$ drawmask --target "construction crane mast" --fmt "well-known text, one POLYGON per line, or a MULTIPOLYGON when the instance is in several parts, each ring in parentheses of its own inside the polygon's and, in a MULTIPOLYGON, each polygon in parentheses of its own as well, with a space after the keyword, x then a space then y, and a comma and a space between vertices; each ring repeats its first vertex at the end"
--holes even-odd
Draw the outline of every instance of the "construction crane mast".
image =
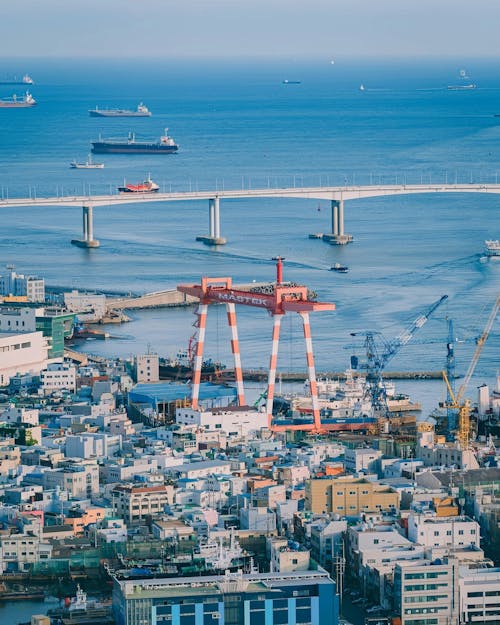
POLYGON ((446 368, 446 374, 448 381, 449 389, 447 385, 447 424, 448 432, 453 432, 456 428, 456 420, 457 412, 452 406, 452 397, 454 396, 455 388, 455 361, 454 348, 455 338, 452 319, 448 317, 446 318, 448 330, 447 345, 446 368))
MULTIPOLYGON (((472 377, 484 345, 488 337, 496 317, 500 304, 500 296, 497 296, 484 329, 482 333, 477 340, 475 350, 467 371, 458 392, 455 394, 452 388, 447 372, 443 371, 442 374, 447 387, 448 396, 450 397, 450 402, 446 404, 454 410, 458 410, 458 414, 459 420, 458 425, 457 440, 461 449, 467 449, 470 442, 471 425, 470 424, 470 400, 467 399, 462 401, 464 394, 472 377)), ((451 435, 451 431, 447 434, 451 435)))
POLYGON ((382 372, 392 357, 405 345, 410 341, 413 336, 427 321, 434 312, 449 296, 443 295, 440 299, 433 303, 424 313, 419 315, 407 328, 391 341, 386 340, 380 332, 370 331, 350 333, 354 336, 365 336, 364 344, 366 355, 366 361, 359 367, 366 370, 366 379, 372 407, 375 413, 386 415, 388 411, 386 391, 382 376, 382 372))

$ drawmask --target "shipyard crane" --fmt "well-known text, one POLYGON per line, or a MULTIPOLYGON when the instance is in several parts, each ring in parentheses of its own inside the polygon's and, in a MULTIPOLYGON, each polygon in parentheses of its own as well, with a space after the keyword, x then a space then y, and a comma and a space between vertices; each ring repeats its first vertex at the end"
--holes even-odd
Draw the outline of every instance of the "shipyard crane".
MULTIPOLYGON (((424 313, 419 315, 408 327, 392 340, 386 340, 380 332, 375 331, 353 332, 350 336, 365 336, 364 346, 366 353, 366 362, 359 365, 359 369, 365 369, 369 395, 374 412, 386 416, 388 412, 386 390, 382 377, 382 372, 387 364, 398 351, 411 340, 413 336, 427 321, 434 312, 449 296, 443 295, 440 299, 433 303, 424 313)), ((354 356, 351 360, 352 368, 357 368, 357 360, 354 356)))
POLYGON ((447 389, 447 393, 450 399, 447 403, 446 407, 458 411, 458 423, 457 440, 461 449, 465 449, 469 448, 471 427, 470 422, 470 400, 466 399, 462 400, 475 369, 485 343, 488 337, 496 317, 500 304, 500 296, 497 296, 482 334, 478 337, 475 350, 467 371, 462 382, 456 394, 454 392, 450 381, 446 371, 442 372, 443 378, 446 384, 447 389))
POLYGON ((235 308, 236 304, 266 309, 273 319, 273 330, 266 399, 266 412, 269 429, 275 431, 298 430, 318 432, 322 431, 309 316, 310 312, 330 311, 335 310, 335 304, 315 301, 306 286, 283 281, 283 257, 272 258, 276 261, 276 283, 247 290, 234 288, 231 277, 202 277, 200 284, 181 284, 176 287, 181 292, 199 299, 199 305, 197 313, 199 331, 194 361, 191 399, 193 409, 198 409, 201 372, 205 338, 207 312, 209 304, 226 304, 228 322, 231 332, 231 348, 234 360, 234 367, 238 401, 239 406, 245 406, 245 398, 235 308), (281 322, 285 313, 297 313, 302 320, 308 375, 313 408, 313 423, 301 425, 273 425, 272 414, 281 322))

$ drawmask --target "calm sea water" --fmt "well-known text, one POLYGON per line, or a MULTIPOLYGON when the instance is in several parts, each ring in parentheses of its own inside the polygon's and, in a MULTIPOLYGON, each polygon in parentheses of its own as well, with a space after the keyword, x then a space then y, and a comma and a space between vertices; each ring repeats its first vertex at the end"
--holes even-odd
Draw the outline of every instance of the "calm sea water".
MULTIPOLYGON (((29 72, 38 83, 31 89, 39 104, 28 110, 0 110, 0 187, 4 196, 112 192, 123 180, 140 181, 149 173, 163 188, 176 190, 383 182, 496 181, 500 152, 500 73, 498 65, 477 62, 467 68, 478 87, 475 91, 449 91, 446 86, 455 82, 460 64, 439 62, 390 65, 318 62, 231 63, 123 62, 66 62, 27 60, 21 63, 0 62, 0 75, 29 72), (71 159, 86 160, 92 138, 126 135, 130 131, 149 138, 158 137, 166 126, 182 149, 174 156, 102 155, 105 170, 69 170, 71 159), (153 112, 151 119, 90 119, 86 110, 95 107, 135 107, 142 100, 153 112), (284 79, 302 81, 300 85, 282 85, 284 79)), ((70 246, 69 240, 81 234, 81 209, 57 207, 1 209, 0 265, 15 264, 19 271, 44 276, 49 285, 143 292, 176 287, 177 283, 198 281, 201 275, 231 275, 237 283, 274 279, 273 255, 286 256, 285 278, 309 285, 325 301, 336 302, 337 311, 311 316, 318 370, 342 370, 348 365, 354 331, 378 330, 390 340, 444 293, 450 298, 387 367, 392 370, 440 370, 446 355, 446 315, 453 319, 460 342, 456 347, 458 371, 464 373, 500 285, 500 263, 480 261, 485 238, 499 238, 498 196, 477 194, 437 194, 359 200, 346 203, 346 231, 354 235, 354 244, 339 248, 308 239, 308 233, 330 231, 330 212, 326 202, 293 199, 221 201, 222 234, 229 244, 213 250, 194 240, 208 231, 208 207, 206 201, 96 208, 94 227, 102 248, 88 251, 70 246), (327 270, 337 261, 350 266, 345 276, 327 270)), ((117 340, 89 342, 83 349, 105 355, 131 355, 151 347, 166 356, 187 345, 192 330, 193 312, 179 309, 133 313, 134 322, 111 329, 117 340)), ((238 309, 243 366, 267 367, 272 320, 262 310, 238 309)), ((299 318, 290 315, 283 323, 280 366, 285 371, 305 368, 299 318)), ((206 353, 229 363, 228 335, 223 308, 211 310, 206 353)), ((498 329, 484 348, 471 388, 482 382, 492 383, 499 363, 498 329)), ((413 395, 431 405, 445 393, 442 384, 415 384, 413 395)), ((9 94, 13 88, 1 87, 0 98, 9 94)))

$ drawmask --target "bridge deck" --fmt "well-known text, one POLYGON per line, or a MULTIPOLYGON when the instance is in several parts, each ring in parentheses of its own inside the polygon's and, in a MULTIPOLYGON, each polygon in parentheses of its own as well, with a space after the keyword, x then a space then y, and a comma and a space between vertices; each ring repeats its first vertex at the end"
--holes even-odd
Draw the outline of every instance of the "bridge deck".
POLYGON ((100 206, 107 206, 136 203, 155 202, 209 200, 217 197, 221 199, 265 198, 293 198, 327 200, 348 200, 365 198, 406 194, 461 193, 500 193, 500 184, 465 184, 408 184, 355 186, 299 187, 201 191, 189 192, 110 194, 102 195, 85 195, 17 198, 12 197, 0 199, 0 208, 5 208, 19 206, 76 206, 80 207, 85 205, 100 206))

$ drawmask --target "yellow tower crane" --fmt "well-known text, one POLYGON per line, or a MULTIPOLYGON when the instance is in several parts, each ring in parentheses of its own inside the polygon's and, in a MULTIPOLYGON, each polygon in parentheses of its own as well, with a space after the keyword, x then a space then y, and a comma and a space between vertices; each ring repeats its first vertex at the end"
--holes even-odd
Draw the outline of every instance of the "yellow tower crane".
POLYGON ((483 348, 495 320, 500 304, 500 296, 497 296, 485 327, 480 337, 477 339, 476 348, 463 381, 458 391, 454 394, 449 380, 445 371, 442 372, 443 378, 447 386, 451 401, 447 406, 458 411, 458 425, 457 440, 461 449, 466 449, 469 447, 471 426, 470 425, 470 400, 467 399, 462 402, 463 396, 473 374, 483 348))

